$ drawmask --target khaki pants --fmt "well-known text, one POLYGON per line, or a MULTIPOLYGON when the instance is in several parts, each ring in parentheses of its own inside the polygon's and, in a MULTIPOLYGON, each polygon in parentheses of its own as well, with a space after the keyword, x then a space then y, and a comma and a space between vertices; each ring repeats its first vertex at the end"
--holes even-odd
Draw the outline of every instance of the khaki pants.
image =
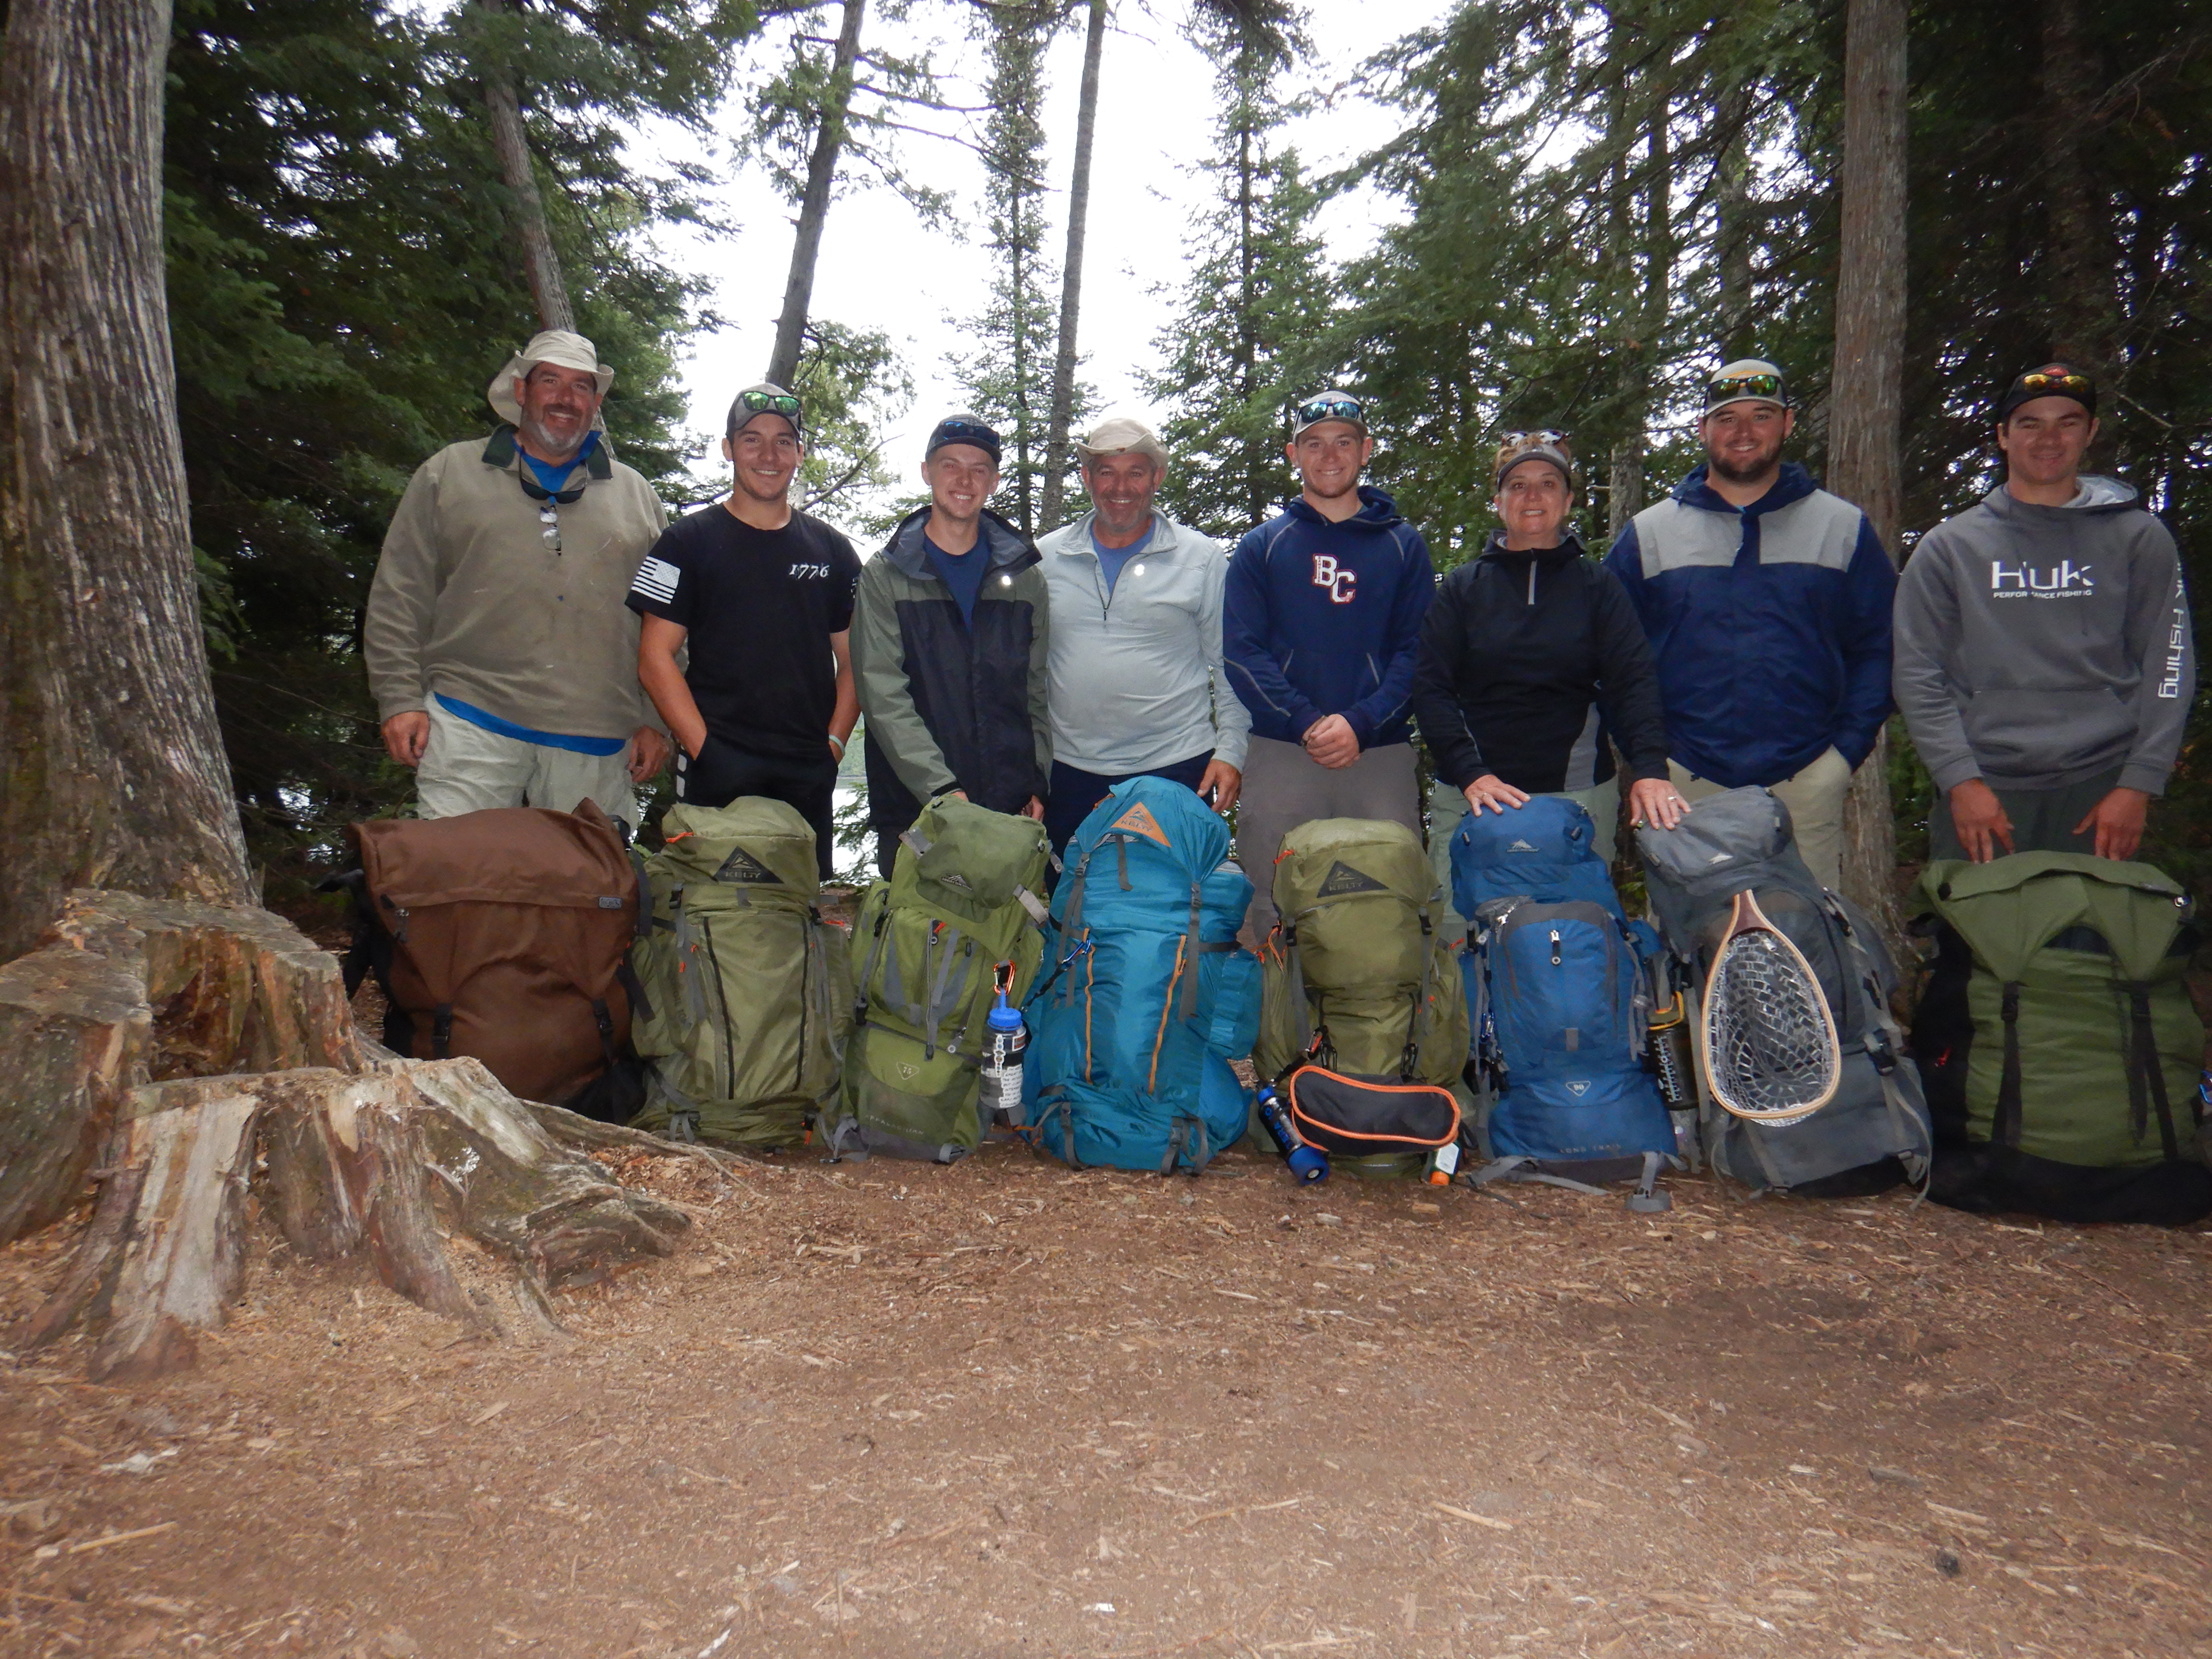
MULTIPOLYGON (((1831 890, 1839 887, 1844 803, 1854 770, 1832 745, 1798 773, 1769 787, 1790 811, 1796 846, 1815 880, 1831 890)), ((1725 786, 1697 778, 1677 763, 1669 761, 1670 778, 1678 790, 1692 803, 1724 791, 1725 786)))
POLYGON ((447 711, 433 696, 429 705, 430 736, 417 770, 416 791, 419 815, 425 819, 448 817, 489 808, 529 805, 570 812, 583 799, 591 799, 609 814, 639 827, 641 811, 628 770, 628 748, 605 757, 531 743, 489 731, 447 711))
POLYGON ((1249 948, 1256 949, 1273 927, 1277 916, 1272 900, 1273 867, 1285 836, 1299 825, 1318 819, 1346 817, 1404 823, 1419 836, 1421 826, 1414 753, 1409 742, 1364 750, 1352 766, 1336 770, 1318 765, 1299 745, 1255 736, 1250 739, 1237 811, 1237 856, 1255 890, 1241 937, 1249 948))
MULTIPOLYGON (((1429 806, 1429 849, 1431 860, 1446 896, 1445 935, 1456 949, 1465 935, 1470 919, 1459 916, 1449 901, 1451 891, 1450 839, 1470 809, 1464 793, 1439 778, 1432 787, 1429 806)), ((1553 797, 1581 805, 1591 816, 1594 826, 1593 850, 1609 867, 1613 860, 1620 799, 1620 774, 1588 789, 1552 792, 1553 797)))

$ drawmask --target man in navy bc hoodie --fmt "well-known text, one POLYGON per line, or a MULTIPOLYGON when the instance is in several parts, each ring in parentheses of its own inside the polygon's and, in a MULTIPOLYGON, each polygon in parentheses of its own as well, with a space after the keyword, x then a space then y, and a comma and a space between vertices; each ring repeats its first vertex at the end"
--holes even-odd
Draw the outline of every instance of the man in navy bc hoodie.
POLYGON ((1398 821, 1420 833, 1421 822, 1407 710, 1420 629, 1435 581, 1424 538, 1400 517, 1389 496, 1358 482, 1374 447, 1359 398, 1334 389, 1299 405, 1286 454, 1299 473, 1302 491, 1276 517, 1246 534, 1232 555, 1224 598, 1225 678, 1252 716, 1240 811, 1237 855, 1256 890, 1245 926, 1244 942, 1255 947, 1273 925, 1272 871, 1285 834, 1304 822, 1336 816, 1398 821))

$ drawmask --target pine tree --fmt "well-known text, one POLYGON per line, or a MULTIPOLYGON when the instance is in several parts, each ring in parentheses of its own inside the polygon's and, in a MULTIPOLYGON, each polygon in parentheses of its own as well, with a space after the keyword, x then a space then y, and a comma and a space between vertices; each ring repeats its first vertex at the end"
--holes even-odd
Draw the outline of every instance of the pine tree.
POLYGON ((1194 41, 1215 62, 1221 105, 1213 155, 1197 170, 1212 183, 1212 202, 1193 240, 1200 252, 1186 282, 1172 325, 1159 337, 1167 367, 1146 380, 1148 392, 1170 406, 1163 436, 1173 459, 1161 499, 1176 516, 1217 536, 1233 537, 1271 515, 1285 490, 1289 406, 1301 392, 1317 390, 1332 284, 1310 221, 1321 198, 1304 174, 1295 151, 1273 142, 1289 112, 1275 95, 1278 79, 1308 49, 1299 9, 1273 3, 1224 3, 1198 7, 1190 25, 1194 41))
POLYGON ((1042 106, 1046 85, 1044 62, 1059 17, 1048 5, 996 4, 979 12, 975 27, 984 39, 990 70, 984 93, 990 112, 985 128, 985 243, 996 262, 988 304, 981 314, 951 319, 971 343, 956 372, 975 411, 994 422, 1005 441, 1000 506, 1028 536, 1047 527, 1040 512, 1046 476, 1046 432, 1053 365, 1052 268, 1043 252, 1046 230, 1042 106))

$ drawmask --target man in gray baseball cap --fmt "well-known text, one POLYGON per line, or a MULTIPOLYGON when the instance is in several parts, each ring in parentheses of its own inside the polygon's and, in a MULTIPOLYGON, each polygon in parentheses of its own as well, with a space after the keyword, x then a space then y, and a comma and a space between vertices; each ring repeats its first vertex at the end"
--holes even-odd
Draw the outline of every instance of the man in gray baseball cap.
POLYGON ((666 522, 661 503, 641 474, 614 459, 599 412, 613 376, 587 338, 565 331, 544 331, 507 362, 486 390, 500 425, 491 437, 449 445, 419 467, 396 511, 374 577, 364 629, 364 653, 388 753, 416 773, 418 810, 427 818, 521 804, 569 811, 586 798, 636 825, 635 786, 659 773, 671 753, 666 735, 637 680, 639 620, 623 602, 641 561, 666 522))
POLYGON ((1239 793, 1250 717, 1222 677, 1222 602, 1228 563, 1221 545, 1157 509, 1156 498, 1169 466, 1167 452, 1154 431, 1135 418, 1103 420, 1075 445, 1092 508, 1038 542, 1053 622, 1048 665, 1053 758, 1044 821, 1054 850, 1062 848, 1091 810, 1115 784, 1135 775, 1158 775, 1183 783, 1225 814, 1239 793))

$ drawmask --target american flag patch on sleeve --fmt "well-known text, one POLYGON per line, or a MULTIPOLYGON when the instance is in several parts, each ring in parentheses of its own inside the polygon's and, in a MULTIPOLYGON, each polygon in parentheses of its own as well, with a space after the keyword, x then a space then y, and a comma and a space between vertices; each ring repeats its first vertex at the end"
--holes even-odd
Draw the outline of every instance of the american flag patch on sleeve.
POLYGON ((647 556, 641 563, 635 577, 631 591, 659 603, 672 603, 682 574, 680 568, 656 557, 647 556))

